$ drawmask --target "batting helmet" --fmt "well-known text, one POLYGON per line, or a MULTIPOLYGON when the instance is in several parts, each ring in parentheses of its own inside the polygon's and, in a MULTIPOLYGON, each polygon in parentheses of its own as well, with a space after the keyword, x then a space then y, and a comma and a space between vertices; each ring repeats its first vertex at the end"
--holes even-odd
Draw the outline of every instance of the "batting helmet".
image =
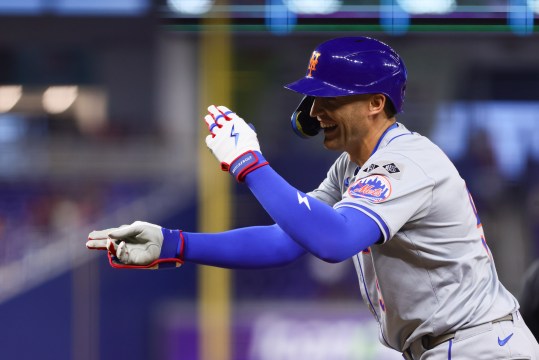
POLYGON ((306 74, 302 79, 286 85, 285 88, 310 96, 321 97, 332 97, 362 94, 373 94, 380 93, 386 95, 393 105, 397 113, 401 113, 404 98, 407 74, 404 63, 400 57, 391 47, 380 41, 366 37, 344 37, 330 40, 319 45, 313 52, 309 62, 306 74))

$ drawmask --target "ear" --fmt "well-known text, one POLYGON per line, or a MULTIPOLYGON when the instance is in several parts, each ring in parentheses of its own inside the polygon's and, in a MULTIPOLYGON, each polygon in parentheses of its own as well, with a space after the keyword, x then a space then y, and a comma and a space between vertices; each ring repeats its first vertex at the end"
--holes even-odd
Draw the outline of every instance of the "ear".
POLYGON ((386 101, 386 96, 382 94, 375 94, 371 96, 369 104, 369 109, 371 113, 372 114, 376 114, 384 111, 384 109, 386 101))

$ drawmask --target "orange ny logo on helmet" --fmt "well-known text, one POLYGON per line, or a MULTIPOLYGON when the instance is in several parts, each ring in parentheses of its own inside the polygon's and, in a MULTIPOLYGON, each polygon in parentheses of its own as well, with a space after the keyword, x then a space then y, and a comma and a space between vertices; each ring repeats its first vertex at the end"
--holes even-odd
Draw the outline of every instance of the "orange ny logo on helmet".
POLYGON ((308 68, 309 72, 307 76, 308 77, 312 77, 312 72, 316 70, 316 66, 318 63, 318 58, 319 58, 321 54, 319 52, 315 51, 314 51, 310 59, 308 68))

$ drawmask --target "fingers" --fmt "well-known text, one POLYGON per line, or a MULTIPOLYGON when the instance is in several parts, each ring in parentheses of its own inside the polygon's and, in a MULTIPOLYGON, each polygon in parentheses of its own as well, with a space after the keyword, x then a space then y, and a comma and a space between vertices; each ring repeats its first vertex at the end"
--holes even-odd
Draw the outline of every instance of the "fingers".
POLYGON ((116 248, 116 252, 112 254, 116 256, 120 261, 122 263, 128 265, 138 265, 143 266, 149 264, 153 261, 159 258, 159 249, 156 254, 151 248, 145 248, 135 247, 122 241, 116 248))
POLYGON ((205 121, 208 127, 208 129, 212 137, 216 136, 215 135, 215 128, 219 128, 223 126, 216 123, 211 115, 206 115, 204 118, 205 121))
POLYGON ((234 112, 225 106, 217 106, 216 109, 224 116, 226 120, 231 120, 235 118, 238 118, 238 115, 234 112))
POLYGON ((212 137, 215 137, 217 129, 222 128, 225 122, 233 119, 233 115, 237 117, 233 111, 224 106, 220 106, 210 105, 208 109, 209 114, 204 117, 205 122, 208 126, 208 129, 212 137))
POLYGON ((129 251, 127 246, 125 242, 123 241, 117 246, 116 251, 115 255, 122 263, 126 264, 130 264, 129 259, 129 251))
POLYGON ((231 120, 234 113, 234 112, 224 106, 220 106, 210 105, 208 108, 209 115, 211 115, 217 124, 221 121, 221 124, 223 120, 231 120))
POLYGON ((143 230, 138 222, 136 222, 130 225, 126 225, 119 228, 113 229, 113 231, 109 232, 108 236, 112 239, 121 239, 129 237, 134 237, 140 234, 143 230))
POLYGON ((91 232, 88 236, 88 240, 86 243, 86 248, 93 250, 107 250, 114 254, 115 254, 115 246, 116 246, 115 242, 111 240, 110 234, 118 230, 126 227, 128 225, 123 225, 119 228, 111 228, 103 230, 95 230, 91 232))
POLYGON ((116 256, 117 254, 117 249, 119 245, 113 240, 109 239, 108 238, 106 245, 107 249, 112 255, 116 256))
POLYGON ((86 248, 94 250, 106 250, 108 246, 107 242, 109 238, 109 233, 117 229, 118 228, 110 228, 103 230, 95 230, 91 232, 88 236, 88 240, 86 243, 86 248))
POLYGON ((88 236, 88 239, 91 240, 98 240, 107 239, 110 232, 111 232, 117 229, 118 228, 108 228, 110 229, 100 230, 95 230, 91 232, 88 236))
POLYGON ((121 263, 128 264, 132 264, 130 258, 130 254, 129 249, 125 241, 121 241, 118 245, 115 240, 109 239, 104 240, 89 240, 86 245, 89 249, 106 250, 111 254, 119 259, 121 263))
POLYGON ((107 240, 105 239, 103 240, 88 240, 86 244, 86 246, 88 249, 95 250, 106 250, 107 248, 107 240))

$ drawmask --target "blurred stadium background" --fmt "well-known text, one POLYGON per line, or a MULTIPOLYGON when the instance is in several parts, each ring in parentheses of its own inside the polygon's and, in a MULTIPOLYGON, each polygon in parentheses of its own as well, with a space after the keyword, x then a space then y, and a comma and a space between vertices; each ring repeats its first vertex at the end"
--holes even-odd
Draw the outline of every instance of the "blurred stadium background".
POLYGON ((398 353, 382 348, 377 341, 377 327, 362 303, 352 262, 330 265, 308 256, 285 268, 250 271, 215 270, 188 264, 176 271, 118 271, 110 268, 103 254, 87 251, 84 244, 89 231, 144 220, 188 231, 219 231, 227 228, 272 223, 247 190, 231 182, 200 143, 204 133, 200 123, 207 104, 225 103, 256 125, 265 157, 292 184, 306 191, 317 186, 338 154, 323 150, 320 139, 300 140, 290 130, 288 117, 301 98, 281 86, 303 75, 310 52, 319 42, 342 35, 370 35, 387 42, 401 54, 408 66, 409 82, 404 112, 398 120, 437 142, 456 163, 474 195, 503 284, 516 295, 527 264, 539 256, 539 47, 538 38, 539 0, 169 0, 0 0, 0 320, 0 359, 212 359, 401 359, 398 353))

